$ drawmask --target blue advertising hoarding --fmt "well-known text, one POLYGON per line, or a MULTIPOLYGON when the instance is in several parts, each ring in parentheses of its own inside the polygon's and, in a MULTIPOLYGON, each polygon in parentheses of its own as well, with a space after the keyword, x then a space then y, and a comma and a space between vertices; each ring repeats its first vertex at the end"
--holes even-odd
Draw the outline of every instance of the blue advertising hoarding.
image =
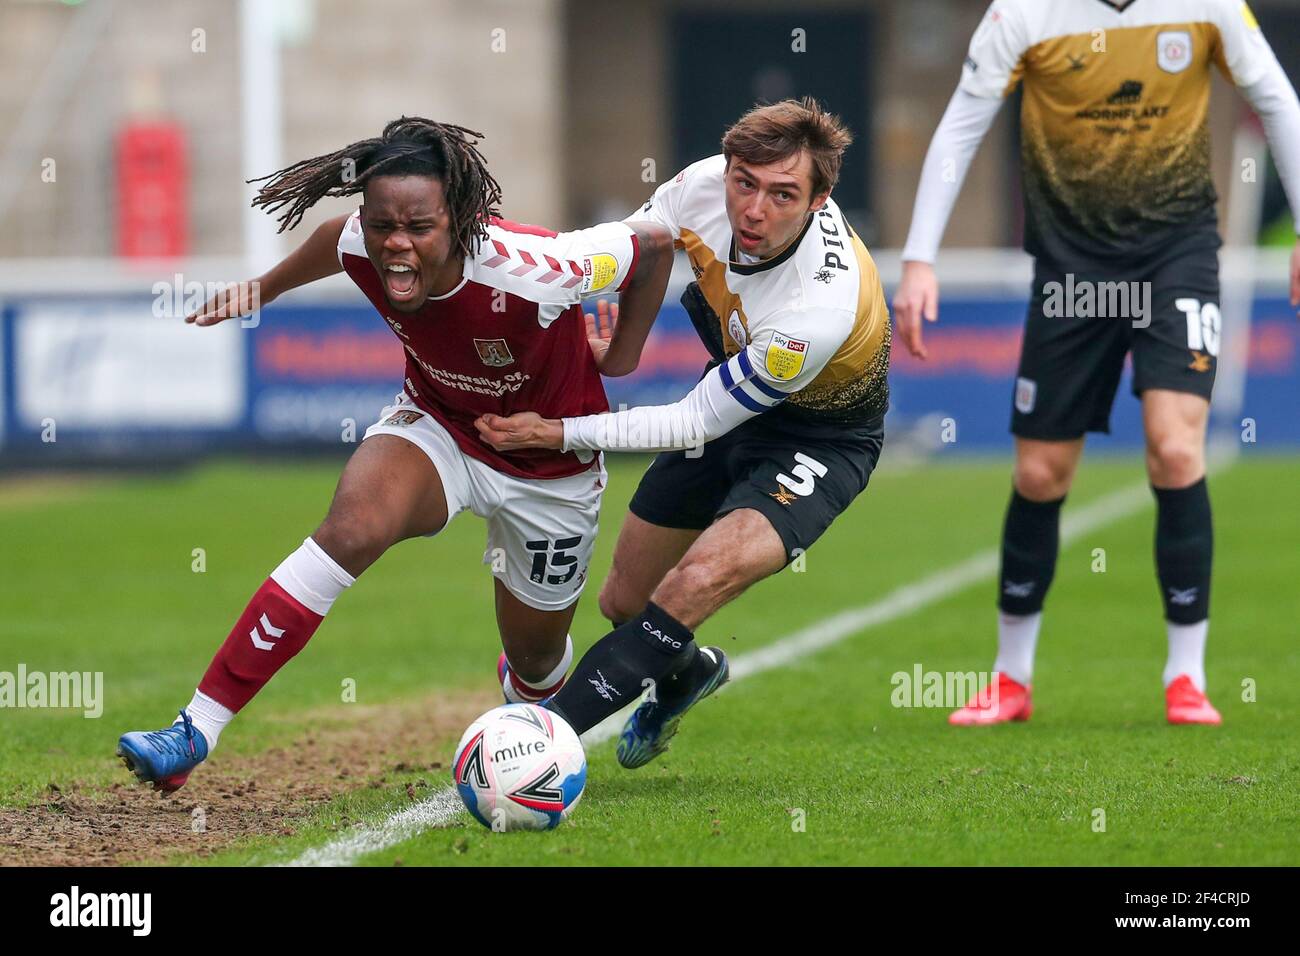
MULTIPOLYGON (((233 322, 203 329, 153 315, 148 298, 47 296, 6 300, 0 314, 0 453, 39 450, 55 428, 60 451, 132 454, 231 448, 323 447, 356 440, 402 386, 403 353, 398 341, 365 301, 275 304, 264 310, 256 327, 244 328, 233 322)), ((944 299, 940 321, 925 330, 930 359, 918 362, 895 340, 891 376, 891 430, 936 430, 943 419, 952 419, 960 452, 1009 450, 1008 424, 1025 298, 953 297, 944 299)), ((1300 326, 1285 298, 1267 297, 1255 300, 1243 416, 1254 419, 1260 445, 1300 447, 1300 326)), ((612 407, 675 401, 695 383, 707 358, 682 307, 670 298, 662 311, 635 374, 605 381, 612 407)), ((1134 447, 1141 443, 1139 404, 1131 397, 1127 371, 1112 413, 1112 434, 1091 440, 1095 448, 1134 447)))

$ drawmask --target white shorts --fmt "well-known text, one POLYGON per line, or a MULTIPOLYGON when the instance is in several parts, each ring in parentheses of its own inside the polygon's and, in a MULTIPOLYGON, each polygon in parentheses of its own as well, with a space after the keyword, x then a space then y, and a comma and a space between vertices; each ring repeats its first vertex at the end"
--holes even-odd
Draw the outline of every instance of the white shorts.
POLYGON ((607 478, 603 460, 578 475, 554 479, 523 479, 507 475, 464 453, 448 431, 401 392, 394 403, 384 409, 378 421, 367 429, 363 440, 379 434, 394 435, 410 441, 427 454, 441 478, 448 506, 448 522, 465 509, 487 520, 487 544, 483 560, 513 595, 530 607, 547 611, 564 609, 576 601, 585 584, 598 524, 600 502, 607 478))

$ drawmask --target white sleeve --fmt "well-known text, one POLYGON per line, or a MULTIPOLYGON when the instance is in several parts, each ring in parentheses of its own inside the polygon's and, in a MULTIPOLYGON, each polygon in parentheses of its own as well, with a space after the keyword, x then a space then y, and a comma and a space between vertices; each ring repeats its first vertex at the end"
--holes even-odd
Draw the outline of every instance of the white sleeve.
POLYGON ((994 0, 972 37, 967 56, 963 65, 960 88, 973 96, 998 100, 1006 94, 1019 74, 1024 54, 1028 48, 1028 33, 1019 8, 1008 0, 994 0))
POLYGON ((1300 233, 1300 100, 1246 3, 1229 0, 1224 5, 1218 24, 1222 47, 1222 66, 1261 119, 1297 228, 1300 233))
POLYGON ((466 260, 465 276, 469 279, 538 304, 538 321, 544 328, 585 297, 622 291, 637 265, 639 250, 636 232, 624 222, 610 222, 579 230, 556 234, 539 228, 511 222, 498 221, 489 224, 486 238, 473 257, 466 260))
POLYGON ((654 222, 668 229, 675 241, 680 240, 680 212, 683 196, 686 190, 688 175, 691 171, 690 166, 680 172, 671 180, 659 186, 645 203, 625 218, 624 222, 643 221, 654 222))
POLYGON ((745 350, 724 363, 710 370, 684 399, 670 405, 638 407, 615 412, 563 419, 564 436, 563 451, 582 449, 609 451, 661 451, 693 448, 718 437, 784 401, 787 394, 760 382, 745 350))
POLYGON ((1219 0, 1214 6, 1213 19, 1218 31, 1221 45, 1216 58, 1219 66, 1236 85, 1243 88, 1253 86, 1273 67, 1277 66, 1276 59, 1253 13, 1243 0, 1219 0))
POLYGON ((1270 73, 1251 87, 1243 88, 1242 92, 1259 115, 1264 126, 1270 149, 1287 197, 1298 234, 1300 234, 1300 103, 1296 92, 1279 66, 1276 73, 1270 73))
POLYGON ((342 267, 344 253, 366 258, 367 254, 364 245, 364 237, 360 221, 360 211, 358 210, 345 221, 336 246, 336 255, 342 267))
POLYGON ((951 213, 973 158, 1001 106, 1001 100, 972 95, 960 86, 955 92, 934 134, 923 165, 907 241, 902 256, 903 261, 934 262, 951 213))
MULTIPOLYGON (((569 263, 570 272, 574 271, 573 263, 581 273, 581 281, 570 288, 573 302, 583 297, 623 291, 635 270, 640 253, 638 240, 634 231, 625 222, 607 222, 583 229, 560 233, 547 243, 554 243, 555 255, 562 263, 569 263)), ((564 284, 562 279, 555 285, 562 289, 564 284)))

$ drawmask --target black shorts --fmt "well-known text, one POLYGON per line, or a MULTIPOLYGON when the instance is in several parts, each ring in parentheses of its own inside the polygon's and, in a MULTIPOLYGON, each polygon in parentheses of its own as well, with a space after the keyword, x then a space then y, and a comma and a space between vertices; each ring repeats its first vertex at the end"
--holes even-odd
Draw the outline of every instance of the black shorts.
POLYGON ((667 452, 659 454, 643 477, 629 505, 631 512, 649 523, 668 528, 704 529, 717 519, 739 508, 753 508, 767 517, 785 545, 787 564, 808 548, 865 487, 880 457, 884 437, 883 416, 861 425, 809 429, 766 421, 771 413, 745 423, 694 452, 667 452))
POLYGON ((1041 261, 1035 267, 1034 285, 1014 391, 1011 430, 1018 437, 1045 440, 1072 440, 1091 432, 1109 432, 1109 417, 1127 354, 1133 353, 1133 394, 1150 389, 1166 389, 1210 398, 1216 373, 1220 331, 1218 259, 1217 247, 1204 245, 1180 253, 1147 269, 1104 274, 1082 273, 1068 275, 1041 261))

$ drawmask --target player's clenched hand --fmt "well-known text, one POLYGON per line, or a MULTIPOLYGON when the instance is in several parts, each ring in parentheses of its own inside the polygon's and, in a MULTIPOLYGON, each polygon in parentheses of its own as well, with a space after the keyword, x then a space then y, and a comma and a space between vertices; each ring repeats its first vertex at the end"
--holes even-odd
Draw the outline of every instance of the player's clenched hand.
POLYGON ((922 339, 922 318, 930 322, 937 321, 938 301, 938 286, 933 267, 928 263, 908 260, 904 264, 900 284, 893 301, 893 312, 898 331, 908 349, 913 356, 924 359, 929 356, 922 339))
POLYGON ((614 327, 618 320, 619 306, 617 302, 612 304, 603 298, 597 301, 597 314, 584 313, 587 337, 598 371, 603 371, 603 366, 613 333, 614 327))
POLYGON ((262 304, 259 280, 232 282, 221 286, 211 299, 207 301, 201 309, 186 316, 185 323, 201 326, 211 326, 230 318, 237 318, 252 315, 262 304))
POLYGON ((483 440, 499 451, 508 451, 528 448, 561 449, 563 442, 563 423, 558 420, 544 419, 535 412, 521 412, 507 417, 491 414, 484 414, 475 420, 475 426, 483 440))

